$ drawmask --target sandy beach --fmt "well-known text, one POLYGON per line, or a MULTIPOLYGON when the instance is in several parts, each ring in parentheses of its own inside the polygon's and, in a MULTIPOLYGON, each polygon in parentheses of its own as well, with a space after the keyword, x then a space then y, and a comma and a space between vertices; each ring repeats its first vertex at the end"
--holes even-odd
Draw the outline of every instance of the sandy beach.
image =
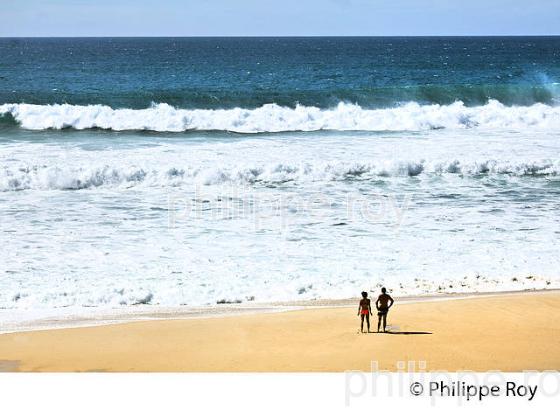
POLYGON ((560 291, 546 291, 452 299, 439 299, 398 304, 389 313, 390 334, 360 334, 357 307, 314 307, 284 312, 168 320, 153 320, 111 325, 14 333, 0 335, 0 371, 119 371, 185 371, 202 372, 223 371, 244 372, 249 371, 324 372, 352 370, 370 371, 372 361, 378 361, 380 369, 397 371, 399 363, 413 361, 417 370, 425 362, 426 370, 475 371, 499 370, 506 371, 539 370, 559 370, 560 363, 560 291))

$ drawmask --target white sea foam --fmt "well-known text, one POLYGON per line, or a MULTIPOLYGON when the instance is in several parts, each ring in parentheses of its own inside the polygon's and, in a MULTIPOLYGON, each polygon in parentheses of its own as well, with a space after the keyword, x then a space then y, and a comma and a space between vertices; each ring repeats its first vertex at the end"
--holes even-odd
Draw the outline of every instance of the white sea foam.
POLYGON ((356 179, 363 180, 396 177, 414 177, 422 174, 431 175, 456 174, 462 176, 498 175, 525 176, 560 176, 560 160, 523 161, 517 162, 485 159, 473 162, 456 160, 446 161, 391 161, 350 163, 346 162, 321 162, 296 164, 280 163, 263 166, 249 166, 245 165, 234 167, 216 165, 204 168, 196 167, 153 169, 146 169, 136 166, 93 166, 89 168, 77 168, 57 166, 7 167, 0 171, 0 191, 34 190, 74 190, 94 188, 104 186, 130 187, 140 184, 159 186, 174 186, 186 183, 205 185, 216 185, 224 183, 249 184, 281 184, 291 182, 303 183, 321 181, 340 181, 356 179))
MULTIPOLYGON (((101 309, 126 306, 130 309, 214 305, 219 301, 267 303, 282 300, 353 297, 361 291, 387 286, 395 295, 547 288, 559 288, 560 241, 558 203, 560 168, 560 142, 556 128, 535 125, 513 132, 499 128, 484 130, 477 128, 419 133, 411 136, 409 132, 369 135, 358 133, 335 135, 328 133, 270 135, 265 137, 218 138, 214 135, 184 138, 130 132, 111 139, 104 133, 37 133, 0 131, 0 223, 5 239, 0 247, 0 328, 4 312, 17 318, 35 310, 101 309)), ((514 108, 501 107, 496 112, 515 112, 514 108)))
MULTIPOLYGON (((37 293, 24 293, 18 292, 5 294, 0 297, 0 305, 3 311, 0 315, 0 320, 10 316, 11 310, 16 309, 22 320, 25 316, 18 312, 31 312, 38 309, 66 308, 67 313, 83 311, 83 308, 124 307, 138 307, 138 312, 148 305, 165 307, 196 306, 215 306, 219 304, 230 304, 247 306, 248 302, 261 302, 266 301, 289 302, 321 298, 326 299, 343 299, 356 297, 356 285, 337 278, 336 283, 318 283, 310 284, 309 280, 299 280, 292 286, 284 284, 284 288, 267 289, 263 290, 233 282, 230 287, 220 290, 220 294, 216 295, 209 289, 204 289, 195 294, 185 294, 176 284, 162 277, 159 281, 151 284, 152 291, 148 291, 140 286, 133 286, 126 288, 110 288, 99 282, 93 289, 79 289, 68 287, 61 291, 35 289, 37 293)), ((546 276, 533 276, 522 277, 506 274, 497 280, 489 276, 468 274, 456 279, 435 279, 405 278, 389 290, 401 296, 419 296, 441 294, 472 293, 482 292, 557 289, 560 285, 560 280, 546 276)), ((358 288, 374 292, 378 290, 371 283, 358 288)), ((0 327, 0 333, 6 329, 0 327)))
POLYGON ((421 105, 411 102, 395 108, 377 109, 366 109, 354 104, 342 103, 331 109, 302 106, 292 108, 269 104, 253 109, 236 108, 211 110, 201 109, 179 109, 163 103, 144 109, 116 109, 101 105, 82 106, 65 104, 60 105, 0 104, 0 115, 10 114, 24 129, 37 130, 73 128, 79 130, 95 128, 118 131, 129 130, 145 130, 163 132, 182 132, 192 130, 218 130, 245 133, 330 130, 353 131, 418 131, 443 128, 450 129, 461 129, 477 127, 493 129, 497 128, 516 129, 530 127, 553 129, 560 129, 560 107, 538 104, 527 106, 506 106, 494 100, 483 106, 467 107, 461 102, 445 105, 421 105))

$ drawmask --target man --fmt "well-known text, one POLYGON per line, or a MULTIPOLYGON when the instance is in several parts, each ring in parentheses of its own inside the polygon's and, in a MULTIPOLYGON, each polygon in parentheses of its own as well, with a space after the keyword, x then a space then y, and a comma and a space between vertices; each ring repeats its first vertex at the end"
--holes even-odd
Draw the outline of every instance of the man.
POLYGON ((367 298, 368 294, 365 291, 361 293, 362 297, 359 304, 358 315, 359 317, 361 314, 361 331, 363 334, 363 330, 364 318, 365 318, 367 322, 367 326, 368 334, 370 331, 370 323, 369 316, 372 315, 371 308, 371 302, 369 298, 367 298))
POLYGON ((376 307, 378 311, 378 326, 377 331, 380 332, 381 321, 383 321, 383 332, 386 332, 386 320, 389 309, 394 305, 394 301, 390 295, 388 295, 385 286, 381 290, 382 293, 379 296, 376 302, 376 307))

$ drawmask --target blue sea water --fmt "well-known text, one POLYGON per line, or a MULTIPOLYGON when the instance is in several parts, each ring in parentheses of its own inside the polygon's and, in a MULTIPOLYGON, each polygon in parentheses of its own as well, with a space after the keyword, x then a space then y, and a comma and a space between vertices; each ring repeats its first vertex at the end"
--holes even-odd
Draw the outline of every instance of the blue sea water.
POLYGON ((6 311, 148 305, 176 307, 214 304, 218 301, 250 303, 303 299, 348 297, 384 284, 398 294, 416 294, 557 287, 560 237, 560 37, 430 37, 422 38, 114 38, 0 39, 0 308, 6 311))
POLYGON ((558 96, 557 81, 560 75, 560 39, 556 37, 513 37, 351 38, 95 38, 73 39, 0 39, 0 103, 20 103, 43 104, 64 103, 81 105, 102 104, 117 108, 146 108, 152 103, 166 103, 181 108, 254 108, 271 103, 292 107, 297 104, 328 108, 342 102, 354 103, 366 108, 392 107, 403 102, 415 101, 421 104, 449 104, 459 100, 468 105, 482 105, 492 98, 507 105, 518 104, 553 103, 558 96))

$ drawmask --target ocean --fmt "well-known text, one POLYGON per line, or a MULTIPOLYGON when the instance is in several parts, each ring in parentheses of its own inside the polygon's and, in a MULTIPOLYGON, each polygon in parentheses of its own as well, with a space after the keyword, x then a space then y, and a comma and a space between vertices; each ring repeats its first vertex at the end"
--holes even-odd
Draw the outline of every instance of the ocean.
POLYGON ((39 311, 66 313, 81 309, 214 306, 219 303, 260 304, 283 301, 359 297, 361 290, 374 291, 383 284, 396 296, 558 288, 560 282, 560 37, 430 37, 422 38, 176 38, 0 39, 0 310, 13 317, 39 311))

